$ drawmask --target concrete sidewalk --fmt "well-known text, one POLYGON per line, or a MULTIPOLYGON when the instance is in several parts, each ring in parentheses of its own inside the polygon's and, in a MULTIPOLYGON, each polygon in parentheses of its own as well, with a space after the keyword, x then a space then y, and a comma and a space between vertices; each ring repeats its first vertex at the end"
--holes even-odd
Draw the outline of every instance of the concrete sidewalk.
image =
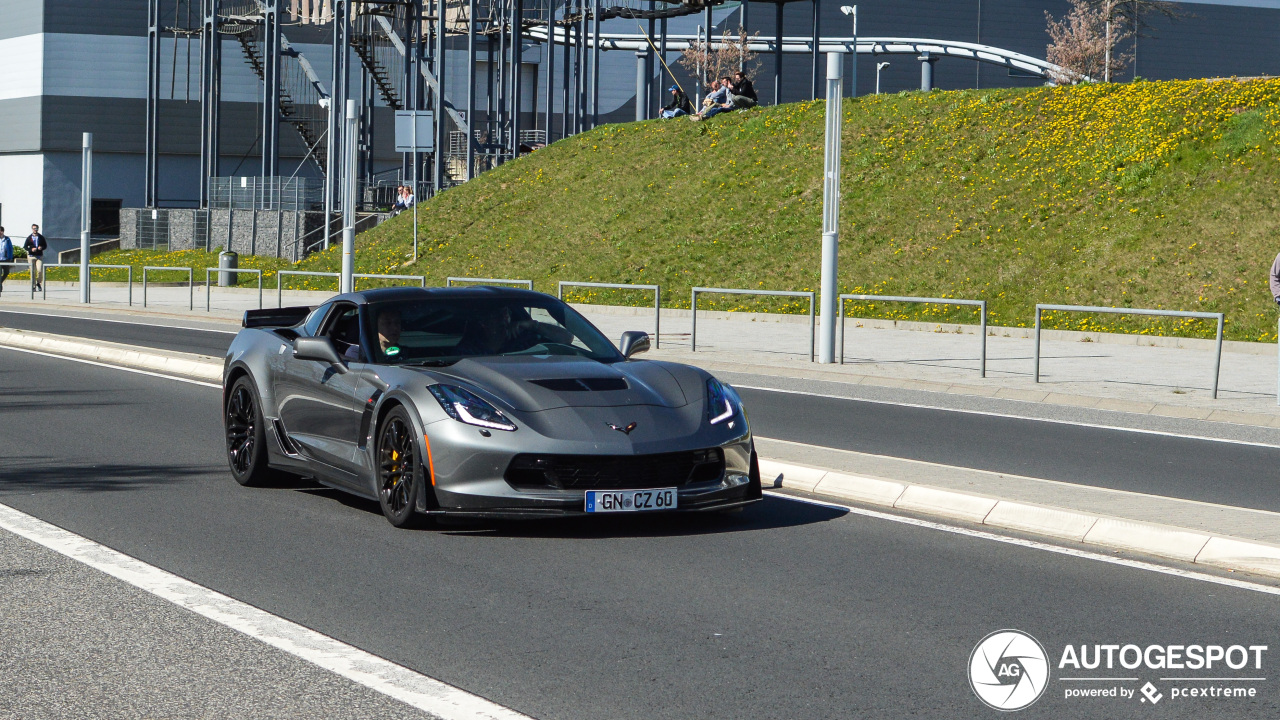
MULTIPOLYGON (((1034 382, 1032 332, 1025 328, 988 328, 986 378, 979 376, 980 339, 976 326, 938 325, 857 319, 848 319, 844 366, 809 363, 810 329, 807 316, 702 311, 698 313, 698 351, 692 353, 689 310, 663 310, 660 344, 649 357, 689 362, 720 371, 754 376, 799 379, 853 386, 898 389, 961 397, 983 398, 1176 419, 1228 423, 1265 428, 1280 428, 1280 409, 1277 405, 1277 347, 1273 344, 1226 342, 1222 357, 1218 399, 1213 399, 1214 341, 1130 335, 1044 331, 1041 352, 1041 382, 1034 382)), ((30 301, 25 293, 6 293, 0 297, 0 308, 79 314, 123 314, 161 324, 189 327, 236 324, 245 309, 258 307, 257 289, 213 288, 207 313, 203 285, 195 288, 195 311, 188 310, 187 287, 150 287, 147 309, 141 308, 139 287, 134 287, 134 307, 127 306, 124 285, 95 284, 93 306, 78 305, 75 284, 49 284, 47 301, 30 301)), ((617 337, 625 330, 655 330, 652 308, 577 306, 610 337, 617 337)), ((326 292, 284 292, 283 304, 317 304, 331 295, 326 292)), ((264 305, 276 306, 275 290, 264 290, 264 305)))

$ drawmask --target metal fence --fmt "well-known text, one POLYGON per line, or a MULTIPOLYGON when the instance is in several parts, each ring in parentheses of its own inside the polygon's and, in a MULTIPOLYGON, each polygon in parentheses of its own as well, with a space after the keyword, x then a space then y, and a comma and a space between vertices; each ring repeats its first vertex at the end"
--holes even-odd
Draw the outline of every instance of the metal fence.
POLYGON ((530 290, 534 289, 532 280, 489 278, 446 277, 446 287, 450 287, 456 282, 488 284, 498 284, 523 285, 530 290))
POLYGON ((92 300, 92 293, 93 281, 91 275, 92 269, 122 269, 127 271, 128 305, 132 306, 133 266, 129 265, 103 264, 90 263, 88 266, 90 270, 90 280, 88 290, 88 299, 91 304, 92 300))
POLYGON ((410 275, 373 274, 353 274, 353 291, 358 281, 360 279, 401 280, 410 280, 418 282, 422 288, 427 287, 427 281, 426 276, 410 275))
POLYGON ((153 250, 168 250, 170 242, 170 220, 169 211, 164 209, 141 210, 136 215, 136 236, 138 249, 153 250))
POLYGON ((776 291, 694 287, 691 293, 691 351, 696 352, 696 338, 697 298, 699 293, 729 294, 763 296, 792 297, 804 297, 809 299, 810 341, 810 362, 815 360, 816 319, 815 310, 816 293, 811 291, 776 291))
POLYGON ((285 276, 311 276, 340 278, 340 273, 336 272, 300 271, 296 271, 282 270, 277 273, 277 306, 282 308, 282 295, 283 281, 285 276))
POLYGON ((241 273, 249 273, 256 274, 257 278, 258 300, 258 308, 262 310, 263 304, 263 271, 259 269, 237 268, 231 270, 214 267, 207 267, 205 279, 206 305, 206 311, 211 313, 211 274, 217 272, 223 272, 231 275, 235 275, 241 273))
POLYGON ((156 266, 143 266, 142 271, 143 303, 143 308, 147 307, 148 271, 165 271, 186 272, 188 275, 189 299, 189 310, 194 310, 194 268, 186 267, 156 266))
POLYGON ((846 300, 936 304, 980 307, 980 376, 986 378, 987 338, 987 306, 985 300, 975 300, 872 295, 860 294, 840 294, 838 298, 838 314, 840 326, 839 355, 839 364, 844 364, 845 338, 845 317, 844 309, 846 300))
POLYGON ((655 297, 654 304, 655 321, 654 340, 654 348, 660 348, 661 290, 660 285, 607 283, 587 282, 559 281, 557 287, 557 297, 562 300, 565 286, 614 289, 628 289, 652 291, 655 297))
POLYGON ((1191 318, 1203 319, 1212 319, 1217 321, 1216 343, 1212 395, 1215 400, 1218 396, 1219 380, 1223 345, 1224 313, 1217 313, 1126 308, 1041 304, 1035 306, 1035 330, 1034 371, 1035 382, 1040 382, 1041 317, 1044 311, 1059 312, 1080 312, 1191 318))
POLYGON ((276 176, 272 177, 214 177, 209 180, 209 209, 304 211, 324 209, 323 187, 320 181, 309 178, 276 176))

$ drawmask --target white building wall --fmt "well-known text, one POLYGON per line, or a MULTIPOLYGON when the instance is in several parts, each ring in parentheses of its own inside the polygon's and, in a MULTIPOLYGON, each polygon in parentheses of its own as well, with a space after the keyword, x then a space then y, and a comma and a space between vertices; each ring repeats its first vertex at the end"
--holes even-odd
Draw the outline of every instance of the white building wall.
POLYGON ((29 233, 29 227, 32 223, 43 225, 42 191, 44 179, 43 156, 37 153, 25 154, 10 154, 0 155, 0 223, 11 237, 24 236, 29 233))

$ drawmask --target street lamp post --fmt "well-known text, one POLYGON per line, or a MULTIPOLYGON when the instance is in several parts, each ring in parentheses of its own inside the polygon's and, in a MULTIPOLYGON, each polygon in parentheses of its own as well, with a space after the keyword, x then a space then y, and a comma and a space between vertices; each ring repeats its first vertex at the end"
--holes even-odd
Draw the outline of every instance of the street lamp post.
POLYGON ((827 54, 827 89, 823 194, 820 295, 819 362, 829 364, 835 361, 836 316, 838 308, 837 260, 838 256, 839 188, 842 114, 842 53, 827 54))
POLYGON ((850 80, 851 88, 850 97, 857 97, 857 68, 858 64, 857 49, 857 39, 858 35, 857 24, 857 5, 852 6, 842 6, 840 11, 844 14, 851 17, 853 44, 851 55, 852 64, 850 80))
POLYGON ((876 95, 880 94, 880 79, 881 71, 885 68, 892 64, 887 61, 877 63, 876 68, 876 95))
POLYGON ((340 293, 349 293, 354 291, 353 275, 354 271, 354 240, 356 215, 355 208, 357 200, 357 170, 358 120, 359 116, 356 101, 349 98, 346 102, 346 125, 343 138, 346 157, 343 167, 345 173, 344 182, 343 220, 340 293))
POLYGON ((80 285, 80 303, 90 303, 90 249, 92 186, 93 133, 85 132, 82 139, 82 187, 81 210, 80 261, 79 275, 80 285))

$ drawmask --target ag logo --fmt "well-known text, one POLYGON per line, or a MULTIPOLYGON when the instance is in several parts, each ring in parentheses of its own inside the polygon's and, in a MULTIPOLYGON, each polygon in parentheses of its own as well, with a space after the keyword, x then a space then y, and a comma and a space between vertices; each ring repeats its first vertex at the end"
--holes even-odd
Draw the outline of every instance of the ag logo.
POLYGON ((1001 630, 989 634, 978 643, 970 657, 968 673, 971 687, 980 700, 994 710, 1013 711, 1024 709, 1038 700, 1046 689, 1049 678, 1049 665, 1047 655, 1042 645, 1030 635, 1017 630, 1001 630))

